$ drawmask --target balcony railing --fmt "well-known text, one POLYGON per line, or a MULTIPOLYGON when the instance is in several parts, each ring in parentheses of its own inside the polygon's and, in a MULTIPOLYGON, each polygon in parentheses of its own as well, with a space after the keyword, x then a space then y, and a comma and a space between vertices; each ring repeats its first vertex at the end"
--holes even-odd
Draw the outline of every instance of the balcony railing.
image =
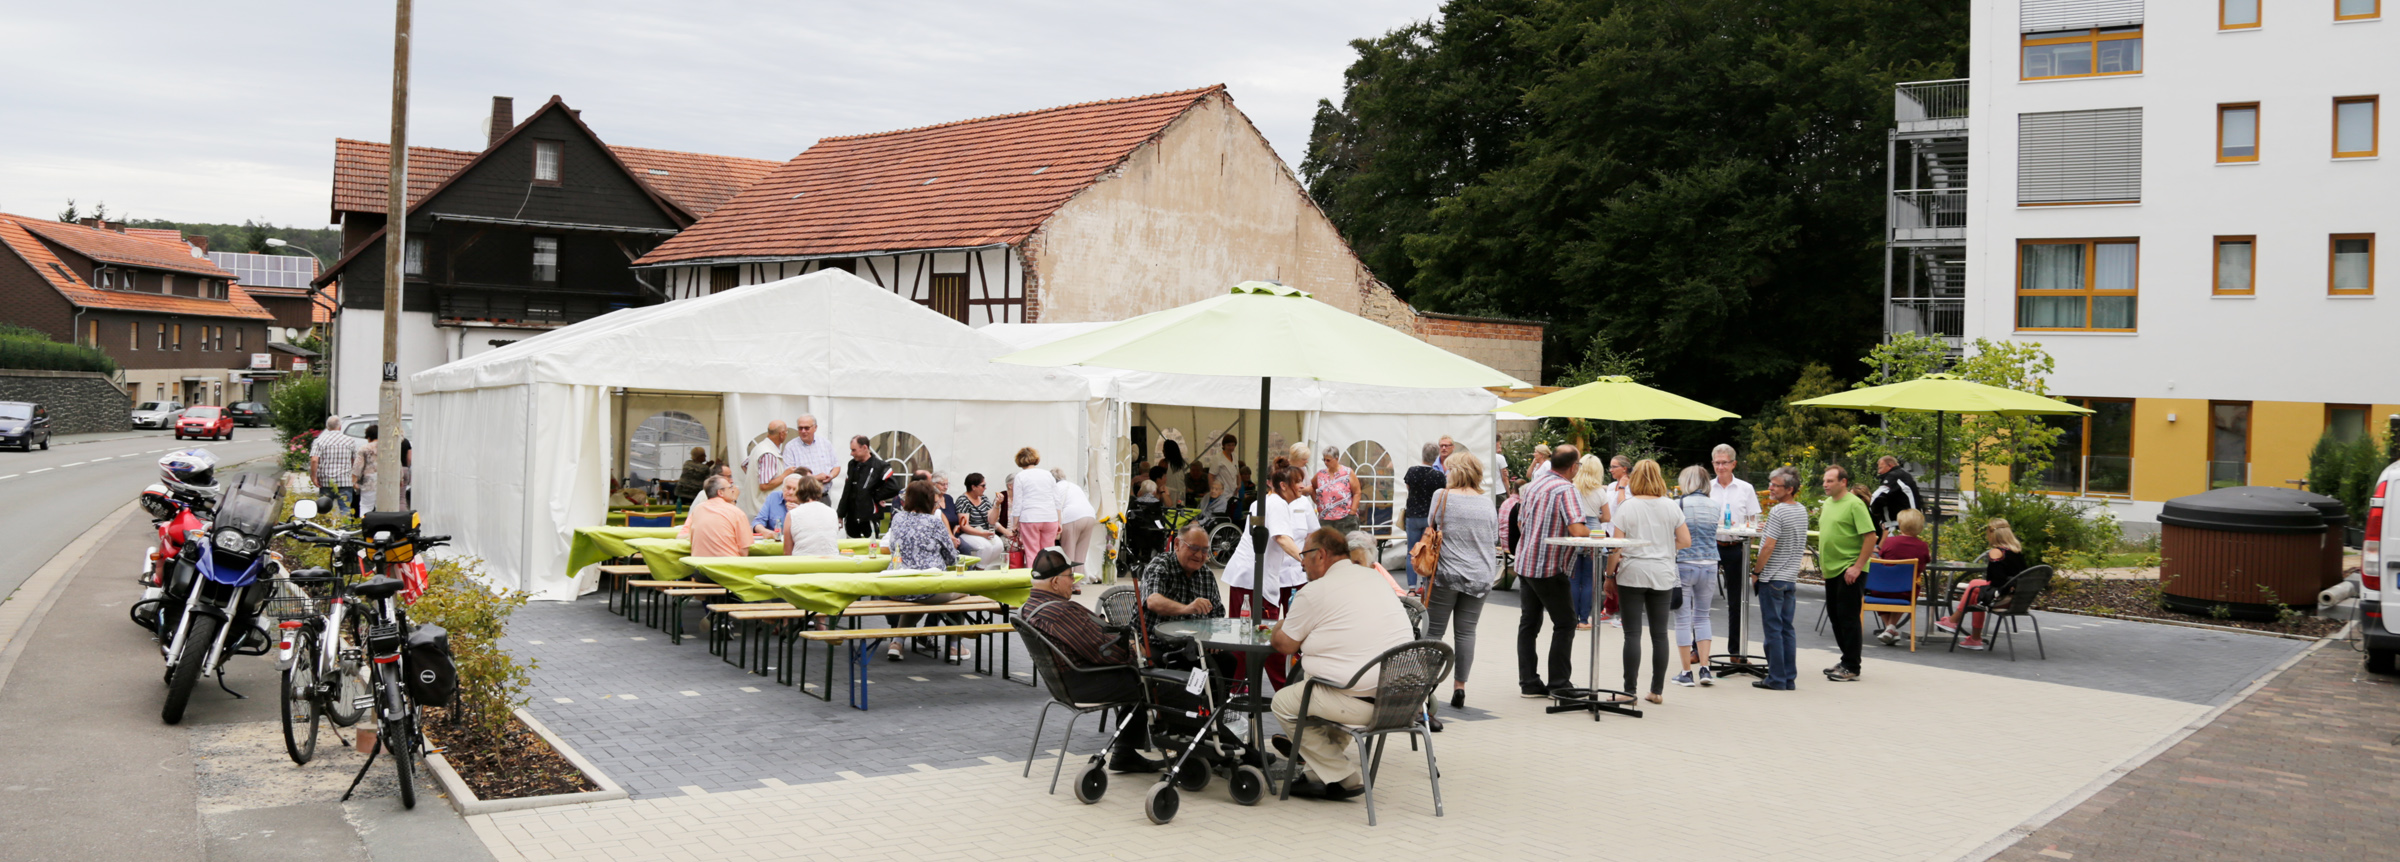
POLYGON ((1891 193, 1887 217, 1892 241, 1964 240, 1967 220, 1967 192, 1961 188, 1940 190, 1899 190, 1891 193))
POLYGON ((1887 333, 1911 332, 1948 341, 1955 350, 1963 337, 1964 299, 1944 299, 1895 297, 1889 300, 1887 308, 1887 333))
POLYGON ((1909 130, 1910 124, 1947 120, 1965 120, 1968 116, 1968 79, 1950 79, 1944 80, 1900 83, 1895 86, 1895 121, 1902 125, 1903 130, 1909 130))

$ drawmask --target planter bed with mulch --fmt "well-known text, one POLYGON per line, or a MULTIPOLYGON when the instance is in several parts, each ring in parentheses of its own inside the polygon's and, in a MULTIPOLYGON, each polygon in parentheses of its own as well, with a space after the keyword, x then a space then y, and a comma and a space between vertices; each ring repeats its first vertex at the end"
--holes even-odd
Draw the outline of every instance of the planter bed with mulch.
POLYGON ((2062 579, 2037 600, 2036 610, 2246 631, 2264 635, 2313 639, 2330 635, 2342 627, 2345 621, 2303 614, 2287 622, 2243 620, 2181 613, 2159 607, 2159 584, 2156 580, 2062 579))
POLYGON ((430 707, 424 709, 424 729, 430 741, 443 748, 442 757, 478 800, 491 801, 601 792, 606 789, 522 720, 511 720, 507 731, 497 740, 469 740, 454 732, 443 709, 430 707))

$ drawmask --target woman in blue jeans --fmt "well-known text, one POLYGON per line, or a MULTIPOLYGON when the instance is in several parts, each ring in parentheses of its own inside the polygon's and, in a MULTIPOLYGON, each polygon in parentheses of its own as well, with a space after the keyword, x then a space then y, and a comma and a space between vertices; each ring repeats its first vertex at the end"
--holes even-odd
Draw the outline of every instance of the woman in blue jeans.
MULTIPOLYGON (((1411 467, 1403 476, 1407 497, 1403 520, 1408 550, 1413 551, 1426 529, 1432 498, 1445 486, 1445 475, 1433 465, 1439 456, 1439 444, 1429 442, 1423 445, 1421 465, 1411 467)), ((1407 587, 1418 587, 1419 579, 1412 566, 1403 564, 1408 573, 1407 587)))

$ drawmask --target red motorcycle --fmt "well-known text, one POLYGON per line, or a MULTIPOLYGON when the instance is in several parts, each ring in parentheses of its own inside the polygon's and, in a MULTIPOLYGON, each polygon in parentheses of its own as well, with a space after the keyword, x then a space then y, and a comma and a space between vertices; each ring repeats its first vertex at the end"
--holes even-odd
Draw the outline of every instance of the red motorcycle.
POLYGON ((138 500, 153 519, 159 541, 147 552, 138 581, 145 589, 141 600, 135 603, 131 611, 133 622, 155 633, 159 627, 161 603, 177 573, 193 571, 189 563, 196 557, 190 540, 206 533, 214 516, 217 487, 213 475, 217 462, 213 454, 201 448, 170 453, 159 460, 162 481, 148 486, 138 500))

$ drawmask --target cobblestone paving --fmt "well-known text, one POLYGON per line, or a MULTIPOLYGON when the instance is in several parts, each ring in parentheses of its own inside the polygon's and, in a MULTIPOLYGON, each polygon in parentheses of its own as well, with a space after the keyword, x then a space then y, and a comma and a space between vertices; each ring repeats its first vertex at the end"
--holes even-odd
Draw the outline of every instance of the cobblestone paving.
POLYGON ((2336 641, 2306 658, 2190 736, 1993 858, 2007 862, 2046 862, 2058 859, 2183 862, 2224 859, 2390 860, 2400 850, 2400 700, 2400 678, 2365 675, 2359 654, 2336 641))

